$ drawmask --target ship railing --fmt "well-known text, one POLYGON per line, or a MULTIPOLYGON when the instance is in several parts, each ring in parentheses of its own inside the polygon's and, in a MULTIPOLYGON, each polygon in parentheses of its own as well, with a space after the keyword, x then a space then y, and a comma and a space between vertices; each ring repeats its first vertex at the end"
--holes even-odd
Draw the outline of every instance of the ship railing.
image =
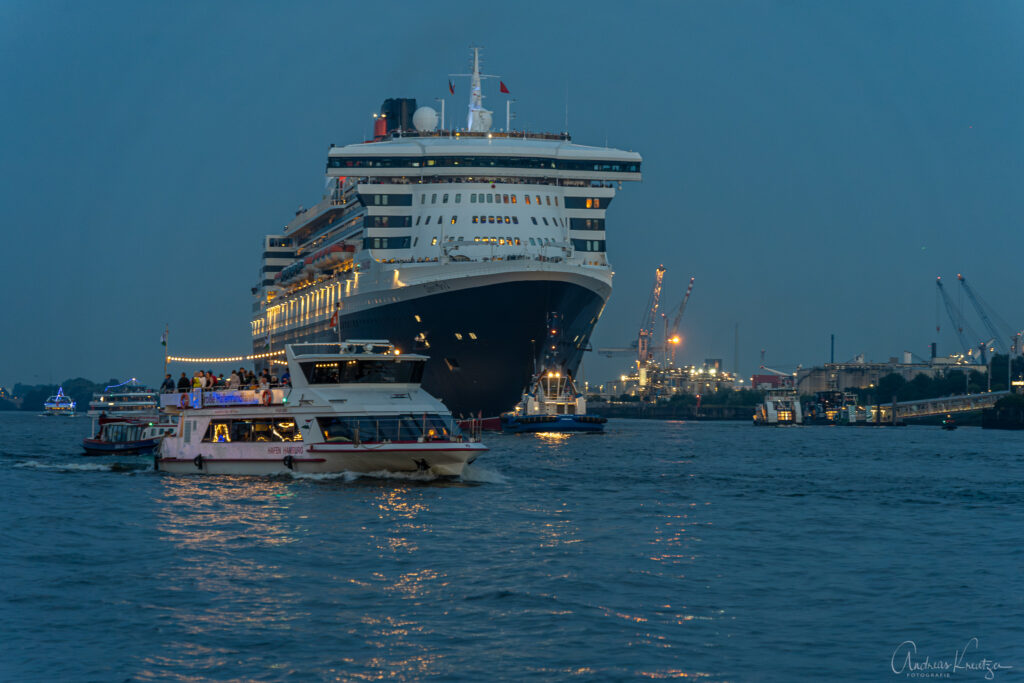
POLYGON ((208 389, 192 389, 188 391, 160 394, 160 408, 195 409, 207 407, 253 405, 285 405, 291 392, 291 385, 271 385, 234 389, 223 387, 208 389))

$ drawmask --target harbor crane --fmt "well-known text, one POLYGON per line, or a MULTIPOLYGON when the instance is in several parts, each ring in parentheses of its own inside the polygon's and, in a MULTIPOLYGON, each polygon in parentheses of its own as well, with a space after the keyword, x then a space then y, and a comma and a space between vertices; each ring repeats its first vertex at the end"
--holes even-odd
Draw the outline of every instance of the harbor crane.
POLYGON ((663 265, 659 265, 656 270, 656 275, 647 306, 642 317, 637 340, 637 359, 641 364, 648 359, 650 340, 653 334, 659 305, 662 287, 662 282, 666 269, 663 265))
MULTIPOLYGON (((971 338, 979 338, 972 329, 964 322, 962 312, 952 301, 943 285, 941 275, 936 278, 937 288, 945 307, 947 313, 959 339, 960 344, 966 355, 972 356, 975 349, 973 344, 969 343, 964 335, 965 326, 971 338)), ((985 362, 984 357, 984 345, 982 345, 982 362, 985 362)), ((940 331, 940 325, 937 319, 936 331, 940 331)))
POLYGON ((671 328, 668 327, 668 318, 666 314, 662 314, 665 326, 665 332, 664 349, 666 356, 670 356, 670 361, 673 366, 675 362, 676 351, 681 341, 679 334, 679 327, 694 285, 695 277, 691 277, 684 296, 676 311, 671 328))
POLYGON ((972 304, 987 331, 996 343, 996 348, 1005 349, 1009 352, 1018 353, 1017 344, 1017 336, 1005 322, 974 291, 969 285, 963 275, 958 273, 957 277, 961 287, 972 304), (991 316, 986 312, 991 310, 991 316), (996 319, 994 323, 992 318, 996 319))

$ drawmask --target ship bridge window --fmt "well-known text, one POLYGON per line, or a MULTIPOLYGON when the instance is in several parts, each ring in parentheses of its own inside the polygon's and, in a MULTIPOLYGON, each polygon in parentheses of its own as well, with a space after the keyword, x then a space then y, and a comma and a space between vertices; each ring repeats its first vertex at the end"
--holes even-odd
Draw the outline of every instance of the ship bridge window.
POLYGON ((363 216, 363 227, 411 227, 412 223, 411 216, 363 216))
POLYGON ((397 358, 392 360, 369 359, 365 360, 313 361, 299 363, 309 385, 332 384, 379 384, 402 383, 419 383, 422 378, 424 361, 397 358))
POLYGON ((566 197, 564 200, 564 207, 570 209, 606 209, 610 203, 612 198, 608 197, 603 198, 583 197, 566 197))
POLYGON ((575 230, 605 230, 605 219, 594 219, 570 218, 570 229, 575 230))
POLYGON ((412 194, 367 194, 362 196, 362 200, 366 205, 383 206, 411 206, 412 202, 412 194))
POLYGON ((408 235, 404 237, 383 237, 363 238, 363 249, 401 249, 410 248, 411 239, 408 235))
POLYGON ((605 244, 606 244, 605 240, 589 240, 573 239, 572 241, 574 249, 578 251, 597 252, 606 252, 605 244))

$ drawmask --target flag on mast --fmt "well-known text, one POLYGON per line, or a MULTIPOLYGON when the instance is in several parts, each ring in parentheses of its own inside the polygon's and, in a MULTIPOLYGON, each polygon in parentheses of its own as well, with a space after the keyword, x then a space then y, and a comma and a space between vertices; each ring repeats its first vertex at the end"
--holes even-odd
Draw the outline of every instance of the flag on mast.
POLYGON ((454 95, 454 86, 451 80, 449 78, 448 85, 450 93, 454 95))
POLYGON ((505 85, 503 81, 499 81, 499 88, 500 92, 506 94, 510 94, 510 92, 506 85, 505 85))
POLYGON ((161 338, 161 342, 162 346, 167 347, 169 329, 165 327, 165 331, 162 333, 161 338))
POLYGON ((336 327, 338 323, 338 314, 340 306, 340 303, 336 304, 336 308, 330 320, 330 327, 336 327))

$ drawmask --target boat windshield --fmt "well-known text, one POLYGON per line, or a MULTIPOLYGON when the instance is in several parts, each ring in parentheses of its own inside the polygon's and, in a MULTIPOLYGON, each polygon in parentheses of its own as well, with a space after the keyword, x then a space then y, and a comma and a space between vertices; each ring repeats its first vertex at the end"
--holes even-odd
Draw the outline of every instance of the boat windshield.
POLYGON ((380 416, 321 417, 317 419, 326 442, 372 443, 388 441, 393 442, 414 442, 420 439, 447 441, 462 434, 459 428, 452 416, 432 414, 406 414, 402 415, 380 416))
POLYGON ((302 362, 300 366, 309 384, 392 383, 417 383, 421 381, 425 362, 421 360, 408 360, 396 358, 387 360, 379 359, 302 362))

